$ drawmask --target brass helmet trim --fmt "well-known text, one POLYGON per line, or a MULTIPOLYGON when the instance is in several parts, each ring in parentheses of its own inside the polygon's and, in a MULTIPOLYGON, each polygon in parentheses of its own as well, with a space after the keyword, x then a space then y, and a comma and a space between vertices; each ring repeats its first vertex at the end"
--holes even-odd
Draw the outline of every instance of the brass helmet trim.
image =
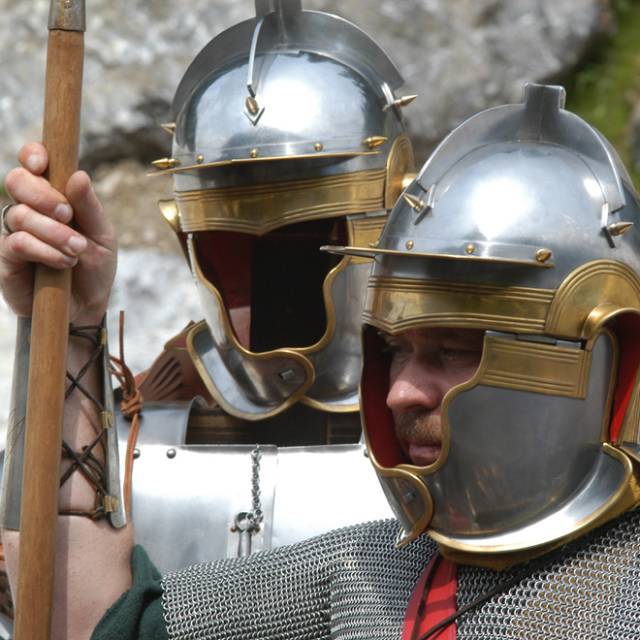
POLYGON ((183 165, 177 165, 172 168, 149 172, 146 176, 153 177, 193 171, 199 171, 212 168, 219 168, 234 165, 263 163, 268 162, 289 161, 315 159, 344 159, 360 157, 381 155, 381 151, 345 151, 343 152, 327 152, 303 153, 285 156, 267 156, 261 157, 259 154, 254 157, 240 158, 235 158, 217 161, 183 165))
POLYGON ((387 172, 383 169, 302 180, 265 184, 249 187, 236 187, 175 193, 176 201, 180 214, 180 228, 185 233, 208 230, 220 230, 235 231, 258 235, 262 235, 279 227, 295 223, 368 211, 380 211, 384 209, 384 189, 387 172))
POLYGON ((370 276, 368 290, 363 317, 364 321, 390 334, 395 334, 414 327, 443 326, 454 328, 478 328, 529 334, 544 332, 546 318, 554 297, 554 291, 527 287, 504 287, 471 283, 376 276, 370 276))
POLYGON ((522 265, 540 268, 552 268, 554 265, 552 261, 540 262, 535 256, 539 248, 526 246, 525 250, 533 254, 533 258, 514 258, 476 254, 475 249, 478 245, 477 241, 473 243, 474 251, 469 252, 469 243, 464 242, 460 243, 460 253, 433 252, 415 251, 409 250, 415 246, 414 241, 408 241, 412 244, 405 250, 396 250, 373 247, 368 248, 355 246, 325 246, 321 249, 338 255, 348 255, 366 257, 373 259, 379 256, 387 255, 403 257, 454 260, 522 265))

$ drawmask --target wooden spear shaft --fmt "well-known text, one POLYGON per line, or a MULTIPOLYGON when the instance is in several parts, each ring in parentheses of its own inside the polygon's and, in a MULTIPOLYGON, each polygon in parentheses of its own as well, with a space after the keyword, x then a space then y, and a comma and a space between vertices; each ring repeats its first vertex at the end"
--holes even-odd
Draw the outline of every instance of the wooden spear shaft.
MULTIPOLYGON (((59 271, 40 265, 36 269, 32 318, 24 467, 20 529, 19 576, 18 581, 15 632, 15 640, 50 640, 54 577, 54 570, 61 450, 71 274, 70 270, 59 271)), ((81 94, 84 48, 85 0, 51 0, 46 75, 43 142, 49 153, 48 179, 61 193, 78 164, 81 94)))

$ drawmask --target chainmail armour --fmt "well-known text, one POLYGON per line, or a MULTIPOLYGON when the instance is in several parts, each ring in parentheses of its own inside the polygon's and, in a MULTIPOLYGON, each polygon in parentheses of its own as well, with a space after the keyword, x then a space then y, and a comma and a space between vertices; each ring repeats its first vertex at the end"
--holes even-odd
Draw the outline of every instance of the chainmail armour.
MULTIPOLYGON (((400 551, 394 545, 399 526, 392 520, 348 527, 293 546, 260 553, 240 560, 228 560, 192 567, 163 577, 165 619, 171 640, 275 639, 280 640, 399 640, 409 597, 424 567, 435 551, 435 545, 425 536, 400 551)), ((457 620, 457 640, 630 640, 640 637, 640 512, 636 511, 570 545, 562 553, 535 560, 535 569, 513 587, 501 592, 457 620)), ((459 567, 457 601, 459 608, 524 569, 520 566, 502 573, 470 567, 459 567)))
POLYGON ((414 585, 436 546, 425 536, 400 551, 394 545, 400 527, 394 520, 387 520, 344 528, 298 544, 252 555, 246 558, 224 560, 196 566, 163 577, 163 603, 169 636, 173 640, 237 640, 241 639, 316 640, 334 638, 342 640, 399 640, 407 603, 414 585))
MULTIPOLYGON (((565 552, 546 562, 543 557, 534 561, 539 568, 510 589, 495 596, 481 607, 471 611, 459 619, 457 625, 457 640, 630 640, 640 638, 640 510, 636 510, 567 546, 565 552)), ((460 608, 495 585, 522 571, 522 567, 516 567, 507 572, 500 573, 471 567, 460 567, 458 573, 457 604, 460 608)))

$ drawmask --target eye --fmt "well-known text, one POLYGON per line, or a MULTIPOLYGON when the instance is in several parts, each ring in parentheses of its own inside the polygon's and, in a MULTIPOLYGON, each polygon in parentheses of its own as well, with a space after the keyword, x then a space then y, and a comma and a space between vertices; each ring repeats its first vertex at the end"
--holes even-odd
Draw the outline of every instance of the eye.
POLYGON ((382 354, 387 354, 394 355, 398 353, 402 350, 402 346, 399 341, 389 336, 383 336, 384 344, 382 350, 382 354))
POLYGON ((411 352, 411 345, 408 341, 397 336, 393 336, 380 332, 380 336, 384 342, 381 350, 383 354, 390 356, 394 362, 400 360, 411 352))
POLYGON ((439 350, 439 354, 442 362, 446 364, 454 364, 460 366, 475 366, 480 363, 481 355, 481 351, 477 349, 463 348, 441 347, 439 350))

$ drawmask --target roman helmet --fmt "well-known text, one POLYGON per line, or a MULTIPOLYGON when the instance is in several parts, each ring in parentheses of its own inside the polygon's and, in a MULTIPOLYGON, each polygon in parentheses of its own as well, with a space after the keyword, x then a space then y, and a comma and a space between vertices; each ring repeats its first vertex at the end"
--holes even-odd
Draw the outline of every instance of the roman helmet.
POLYGON ((395 97, 402 79, 394 64, 371 38, 350 22, 330 14, 302 10, 300 0, 256 0, 256 16, 219 34, 196 57, 180 83, 173 102, 174 120, 164 127, 173 134, 172 157, 154 162, 158 174, 173 174, 176 198, 159 203, 163 213, 182 242, 201 296, 206 322, 198 324, 189 335, 188 348, 211 395, 227 413, 252 421, 274 416, 298 401, 326 412, 346 412, 358 410, 358 384, 361 370, 360 317, 370 260, 357 257, 336 258, 318 250, 326 242, 367 244, 377 241, 387 213, 406 184, 415 176, 412 149, 402 123, 401 109, 416 96, 395 97))
POLYGON ((640 260, 638 226, 639 200, 620 158, 601 134, 576 115, 564 109, 565 91, 559 86, 526 85, 523 103, 487 109, 464 122, 442 142, 394 207, 377 247, 333 247, 339 254, 375 259, 364 310, 362 408, 371 458, 389 500, 403 526, 405 543, 427 531, 448 557, 468 563, 499 568, 536 556, 612 519, 638 503, 640 448, 640 260), (380 332, 394 334, 422 326, 484 329, 481 365, 471 380, 450 389, 441 402, 442 452, 434 463, 420 468, 406 459, 395 437, 392 415, 384 403, 389 387, 389 357, 384 353, 380 332))

